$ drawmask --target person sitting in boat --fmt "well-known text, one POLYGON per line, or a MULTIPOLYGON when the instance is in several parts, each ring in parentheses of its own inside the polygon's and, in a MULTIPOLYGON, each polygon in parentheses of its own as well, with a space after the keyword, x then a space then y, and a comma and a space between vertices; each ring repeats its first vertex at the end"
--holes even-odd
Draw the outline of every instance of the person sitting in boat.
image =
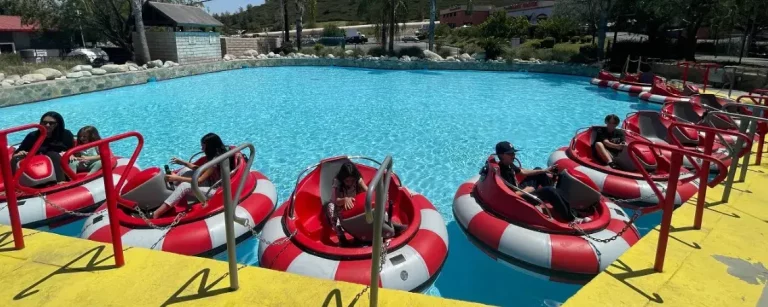
POLYGON ((651 70, 651 69, 650 65, 646 64, 642 64, 641 67, 641 73, 639 76, 638 81, 639 83, 652 84, 654 80, 655 76, 655 75, 651 70))
MULTIPOLYGON (((91 174, 101 169, 101 163, 98 148, 92 147, 80 152, 74 154, 74 160, 70 162, 70 168, 76 172, 87 172, 91 174)), ((78 131, 77 136, 78 145, 82 145, 97 141, 101 139, 98 130, 93 126, 85 126, 78 131)))
MULTIPOLYGON (((74 137, 72 133, 65 128, 65 123, 63 118, 59 113, 52 111, 44 113, 40 120, 40 124, 46 128, 46 137, 37 151, 37 155, 47 155, 51 160, 57 183, 65 182, 67 179, 60 163, 61 155, 68 150, 74 147, 74 137)), ((12 172, 15 172, 19 163, 28 153, 34 145, 40 133, 39 131, 34 131, 27 134, 19 146, 15 151, 11 163, 12 172)))
POLYGON ((613 114, 605 116, 605 127, 599 127, 595 129, 596 137, 594 142, 592 145, 594 155, 611 168, 618 168, 617 164, 614 161, 621 151, 625 149, 626 146, 624 133, 620 130, 616 129, 620 122, 619 116, 613 114))
MULTIPOLYGON (((555 165, 551 166, 546 169, 536 168, 532 170, 521 168, 514 165, 517 149, 508 141, 498 142, 495 149, 499 162, 500 175, 507 185, 520 189, 514 192, 528 201, 532 200, 526 197, 526 193, 536 196, 543 201, 551 204, 552 206, 565 221, 579 223, 589 222, 590 218, 578 218, 574 216, 568 203, 562 196, 559 190, 553 186, 554 182, 549 176, 555 169, 555 165), (525 179, 518 183, 516 176, 518 174, 524 175, 525 179)), ((543 211, 542 204, 535 204, 540 211, 543 211)))
MULTIPOLYGON (((187 195, 191 192, 191 177, 183 176, 175 174, 166 175, 166 181, 178 183, 173 192, 153 214, 153 218, 159 218, 180 201, 186 199, 187 195)), ((201 147, 207 161, 211 161, 217 157, 229 151, 219 136, 213 133, 209 133, 201 138, 201 147)), ((198 181, 199 187, 206 196, 214 195, 216 189, 212 185, 222 178, 218 167, 213 167, 206 170, 199 176, 198 181)), ((230 169, 235 169, 235 162, 234 158, 229 158, 230 169)), ((172 161, 182 161, 179 159, 172 159, 172 161)), ((193 164, 189 166, 198 167, 193 164)), ((202 206, 207 206, 204 202, 202 206)))
MULTIPOLYGON (((368 188, 356 166, 351 161, 347 161, 341 167, 334 180, 332 186, 333 189, 331 198, 335 202, 326 204, 325 211, 326 215, 338 238, 340 244, 345 245, 351 243, 345 238, 343 227, 341 226, 340 213, 343 210, 350 210, 357 205, 363 206, 365 204, 356 204, 355 198, 358 194, 367 192, 368 188)), ((392 222, 392 226, 397 233, 405 230, 408 226, 392 222)), ((384 219, 388 219, 386 215, 384 219)))

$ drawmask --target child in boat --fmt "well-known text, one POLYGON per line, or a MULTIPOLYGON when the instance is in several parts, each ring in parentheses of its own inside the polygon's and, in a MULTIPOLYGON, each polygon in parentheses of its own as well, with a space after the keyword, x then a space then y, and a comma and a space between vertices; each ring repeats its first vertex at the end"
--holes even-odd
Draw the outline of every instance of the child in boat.
POLYGON ((619 116, 612 114, 605 116, 605 127, 600 127, 595 131, 596 135, 595 141, 592 145, 593 149, 593 155, 611 168, 618 168, 617 164, 614 161, 626 146, 624 133, 620 130, 616 129, 620 122, 619 116))
MULTIPOLYGON (((341 244, 347 244, 349 243, 344 234, 344 231, 339 217, 342 210, 349 210, 357 205, 361 206, 365 204, 355 204, 355 198, 358 194, 367 192, 368 188, 355 164, 347 160, 342 166, 333 182, 332 188, 333 190, 331 199, 335 202, 326 204, 325 211, 326 215, 335 231, 341 244)), ((392 222, 392 226, 398 233, 406 229, 408 226, 392 222)))
POLYGON ((654 80, 655 76, 651 70, 651 69, 650 65, 646 64, 642 64, 641 67, 641 73, 639 76, 638 81, 639 83, 652 84, 654 80))
MULTIPOLYGON (((92 147, 80 152, 74 154, 70 162, 70 168, 78 173, 85 172, 91 174, 101 169, 101 165, 100 156, 97 147, 92 147)), ((78 145, 82 145, 97 141, 101 139, 98 130, 93 126, 85 126, 80 129, 77 134, 77 139, 78 145)))

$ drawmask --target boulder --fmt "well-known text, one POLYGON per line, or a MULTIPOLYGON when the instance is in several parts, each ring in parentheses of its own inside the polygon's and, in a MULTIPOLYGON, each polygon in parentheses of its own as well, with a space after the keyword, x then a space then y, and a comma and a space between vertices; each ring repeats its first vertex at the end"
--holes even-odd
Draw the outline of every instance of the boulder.
POLYGON ((259 54, 257 57, 257 59, 267 59, 268 57, 268 56, 263 54, 259 54))
POLYGON ((89 71, 82 71, 80 72, 83 78, 84 77, 91 77, 92 75, 93 74, 89 71))
POLYGON ((390 57, 389 60, 392 61, 396 61, 399 59, 396 57, 390 57))
POLYGON ((167 64, 167 67, 174 67, 179 66, 179 64, 172 61, 166 61, 163 65, 163 67, 166 67, 167 64))
POLYGON ((276 56, 277 55, 273 52, 269 52, 267 55, 268 58, 275 58, 276 56))
POLYGON ((464 61, 462 62, 472 61, 473 59, 469 54, 465 53, 464 53, 459 56, 459 60, 464 61))
POLYGON ((138 66, 128 66, 130 72, 131 71, 137 71, 139 70, 138 66))
POLYGON ((440 55, 436 53, 429 50, 424 50, 424 55, 426 59, 431 60, 438 61, 442 61, 443 59, 440 55))
POLYGON ((450 61, 454 61, 455 59, 455 57, 454 56, 450 56, 446 58, 445 59, 445 60, 450 61))
MULTIPOLYGON (((31 83, 44 81, 48 79, 47 78, 46 75, 37 73, 33 73, 31 74, 27 74, 21 77, 21 81, 25 84, 31 83)), ((18 82, 17 80, 17 84, 18 86, 18 82)))
POLYGON ((475 53, 471 55, 473 59, 477 61, 481 61, 486 59, 485 52, 481 52, 479 53, 475 53))
POLYGON ((289 58, 296 58, 298 57, 296 53, 291 52, 292 53, 290 53, 286 56, 289 58))
POLYGON ((158 68, 163 66, 163 61, 161 60, 154 60, 147 63, 147 64, 149 68, 158 68))
POLYGON ((89 72, 94 68, 90 65, 78 65, 70 69, 73 72, 89 71, 89 72))
POLYGON ((19 79, 20 80, 16 80, 14 84, 17 86, 18 86, 31 83, 29 80, 19 79))
POLYGON ((235 59, 235 57, 229 54, 225 54, 223 58, 224 61, 231 61, 235 59))
POLYGON ((171 64, 170 64, 166 62, 167 63, 165 63, 160 67, 163 68, 168 68, 172 67, 171 64))
POLYGON ((405 55, 401 57, 400 60, 400 61, 405 62, 411 62, 411 58, 409 56, 405 56, 405 55))
POLYGON ((47 80, 52 80, 62 76, 63 74, 59 71, 55 69, 49 68, 42 68, 34 71, 32 74, 37 74, 44 75, 47 80))
POLYGON ((138 64, 134 62, 130 61, 126 61, 125 64, 125 65, 130 66, 137 66, 138 68, 138 64))
POLYGON ((14 85, 16 81, 14 80, 12 80, 4 79, 0 84, 1 85, 4 87, 10 87, 14 85))
POLYGON ((251 49, 244 51, 243 54, 243 55, 248 56, 254 56, 254 57, 259 55, 259 52, 255 50, 251 49))
POLYGON ((60 76, 62 77, 55 78, 55 80, 65 80, 68 78, 65 76, 60 76))
POLYGON ((350 56, 354 54, 354 51, 352 50, 346 50, 345 53, 345 55, 350 56))
POLYGON ((5 80, 15 81, 14 82, 21 79, 22 78, 18 75, 10 75, 5 78, 5 80))
POLYGON ((2 73, 0 73, 0 81, 3 81, 5 79, 5 75, 2 73))
POLYGON ((92 70, 91 73, 96 76, 101 75, 103 75, 107 74, 107 71, 103 69, 99 68, 96 68, 92 70))
POLYGON ((332 54, 328 54, 327 53, 326 58, 330 59, 334 59, 336 57, 332 54))
POLYGON ((121 73, 129 71, 129 67, 125 65, 121 65, 109 64, 101 67, 101 69, 105 71, 107 73, 121 73))

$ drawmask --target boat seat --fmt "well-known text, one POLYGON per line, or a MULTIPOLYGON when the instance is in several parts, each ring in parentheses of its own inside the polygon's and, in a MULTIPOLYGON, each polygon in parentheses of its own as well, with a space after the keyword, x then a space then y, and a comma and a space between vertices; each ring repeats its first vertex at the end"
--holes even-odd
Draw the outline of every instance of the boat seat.
MULTIPOLYGON (((22 174, 19 178, 19 184, 26 187, 37 187, 57 182, 55 169, 53 167, 54 162, 47 155, 36 155, 31 157, 27 157, 28 161, 23 170, 22 169, 22 174)), ((19 161, 16 168, 19 169, 21 165, 21 161, 19 161)), ((59 164, 59 161, 55 162, 59 164)))
POLYGON ((145 210, 153 210, 160 206, 170 196, 172 192, 167 188, 165 178, 165 173, 157 167, 153 167, 144 170, 128 179, 121 191, 122 198, 136 203, 139 208, 145 210))
POLYGON ((599 202, 601 198, 601 194, 592 187, 576 178, 567 170, 560 171, 557 187, 562 193, 563 198, 570 204, 571 208, 578 210, 583 210, 593 206, 599 202))
MULTIPOLYGON (((668 136, 668 130, 661 120, 661 115, 657 112, 638 112, 638 123, 640 134, 652 141, 652 142, 657 143, 671 144, 673 143, 668 136)), ((696 146, 699 142, 698 135, 694 130, 692 134, 685 133, 678 128, 675 128, 673 132, 678 140, 685 146, 696 146)))
MULTIPOLYGON (((655 171, 658 165, 656 158, 651 148, 650 148, 644 146, 639 148, 640 152, 638 159, 645 170, 650 171, 655 171)), ((618 167, 622 170, 633 172, 638 171, 629 154, 628 147, 625 147, 614 160, 618 167)))

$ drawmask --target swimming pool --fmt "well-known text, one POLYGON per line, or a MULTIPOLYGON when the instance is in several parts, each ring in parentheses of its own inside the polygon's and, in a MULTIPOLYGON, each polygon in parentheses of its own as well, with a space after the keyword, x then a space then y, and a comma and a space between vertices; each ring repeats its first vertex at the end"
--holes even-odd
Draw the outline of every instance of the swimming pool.
MULTIPOLYGON (((138 161, 143 166, 163 166, 172 155, 187 158, 199 150, 199 138, 207 132, 216 132, 228 143, 252 142, 258 149, 254 167, 266 174, 277 186, 280 203, 288 197, 299 171, 323 158, 343 154, 361 154, 382 160, 386 154, 393 154, 395 169, 408 187, 423 194, 433 202, 446 221, 450 238, 450 253, 442 272, 428 294, 495 305, 536 306, 559 304, 581 287, 539 279, 496 262, 470 243, 454 220, 451 211, 452 199, 458 185, 478 172, 498 140, 509 140, 522 150, 518 155, 525 167, 544 166, 551 151, 568 143, 578 128, 601 123, 605 114, 614 113, 622 117, 634 110, 659 108, 623 94, 589 85, 589 78, 545 74, 461 71, 399 71, 314 67, 277 67, 234 70, 123 88, 1 109, 0 122, 5 127, 38 121, 41 114, 49 110, 59 111, 64 117, 68 128, 74 132, 84 125, 95 125, 104 136, 132 130, 140 131, 145 137, 145 147, 138 161)), ((255 239, 238 245, 238 262, 256 265, 258 260, 255 239)), ((638 227, 643 235, 659 222, 658 214, 640 218, 638 227)), ((81 221, 53 230, 58 233, 77 236, 83 226, 81 221)), ((112 146, 117 153, 128 155, 133 148, 131 144, 123 143, 112 146)), ((23 135, 15 135, 10 141, 20 141, 23 135)))

